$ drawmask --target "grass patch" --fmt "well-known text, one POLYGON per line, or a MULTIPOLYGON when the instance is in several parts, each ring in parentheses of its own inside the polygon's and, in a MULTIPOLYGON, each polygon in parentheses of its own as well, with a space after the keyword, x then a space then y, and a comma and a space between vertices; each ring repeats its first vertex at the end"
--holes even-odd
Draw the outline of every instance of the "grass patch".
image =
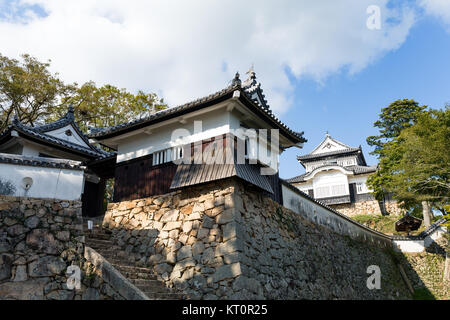
MULTIPOLYGON (((395 222, 402 217, 398 216, 394 216, 388 215, 389 216, 375 215, 366 215, 362 214, 360 215, 356 215, 351 218, 359 223, 364 225, 370 228, 383 233, 391 235, 407 235, 403 232, 395 232, 395 222)), ((417 235, 425 229, 423 222, 421 226, 418 230, 410 232, 410 235, 417 235)))
POLYGON ((413 299, 416 300, 435 300, 435 298, 431 292, 426 288, 419 288, 414 290, 413 299))

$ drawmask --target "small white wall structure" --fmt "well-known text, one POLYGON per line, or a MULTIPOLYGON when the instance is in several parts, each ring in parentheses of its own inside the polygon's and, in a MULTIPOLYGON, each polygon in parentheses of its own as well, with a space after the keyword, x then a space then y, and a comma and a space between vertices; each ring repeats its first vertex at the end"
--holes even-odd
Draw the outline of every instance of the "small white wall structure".
POLYGON ((82 167, 80 162, 58 159, 29 157, 20 155, 0 154, 0 182, 3 186, 2 193, 6 195, 25 197, 58 199, 63 200, 80 200, 83 192, 84 184, 84 167, 82 167))
POLYGON ((393 241, 394 249, 404 252, 413 253, 423 252, 436 240, 443 236, 447 231, 445 227, 440 226, 435 229, 423 239, 394 239, 393 241))

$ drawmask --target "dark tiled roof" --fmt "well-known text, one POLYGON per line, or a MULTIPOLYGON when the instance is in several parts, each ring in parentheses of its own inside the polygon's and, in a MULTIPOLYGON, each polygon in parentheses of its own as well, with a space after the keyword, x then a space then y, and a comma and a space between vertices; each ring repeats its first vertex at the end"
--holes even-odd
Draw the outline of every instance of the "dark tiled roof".
POLYGON ((68 112, 61 118, 51 123, 34 126, 33 128, 35 131, 43 133, 61 128, 71 124, 74 124, 75 120, 74 115, 74 110, 72 106, 69 106, 68 112))
POLYGON ((350 154, 354 154, 355 152, 362 151, 360 147, 356 148, 349 148, 341 150, 334 151, 316 154, 309 154, 301 156, 297 156, 298 161, 299 160, 311 160, 326 157, 338 155, 350 154))
MULTIPOLYGON (((361 166, 357 165, 353 166, 340 166, 336 164, 328 164, 317 167, 312 171, 322 168, 330 166, 338 166, 346 170, 351 171, 352 171, 354 175, 362 174, 366 173, 375 172, 377 167, 378 166, 361 166)), ((310 173, 305 173, 288 179, 286 179, 287 182, 292 183, 298 183, 306 181, 303 179, 310 173)))
POLYGON ((367 173, 374 172, 377 170, 377 166, 376 165, 370 166, 364 166, 357 165, 353 166, 347 166, 343 168, 347 169, 353 171, 353 172, 355 175, 367 173))
POLYGON ((63 117, 55 122, 34 127, 29 126, 22 124, 16 117, 10 126, 0 135, 0 139, 4 138, 11 134, 14 129, 21 134, 39 141, 45 142, 50 144, 56 146, 89 156, 89 157, 97 159, 114 156, 113 154, 105 151, 90 144, 87 137, 85 136, 74 122, 73 110, 70 106, 68 113, 63 117), (69 125, 70 123, 89 147, 87 147, 80 145, 46 134, 46 132, 54 130, 69 125))
POLYGON ((85 168, 83 167, 81 162, 69 160, 55 159, 39 157, 34 157, 19 155, 0 153, 0 163, 34 166, 43 167, 56 168, 78 170, 84 170, 85 168))
POLYGON ((306 173, 305 173, 303 174, 302 174, 298 176, 290 178, 285 180, 286 181, 289 183, 294 183, 301 182, 305 181, 303 179, 306 175, 306 173))
POLYGON ((110 153, 95 147, 90 148, 79 145, 50 135, 43 133, 38 132, 40 131, 35 131, 33 127, 29 127, 24 125, 18 121, 13 121, 11 128, 20 132, 24 134, 38 139, 61 147, 83 153, 92 157, 96 158, 100 158, 109 157, 113 155, 110 153))
POLYGON ((241 93, 239 99, 245 98, 270 121, 282 131, 286 135, 299 142, 304 142, 307 140, 303 136, 303 132, 296 132, 287 127, 284 123, 275 116, 267 105, 262 105, 256 101, 253 97, 252 91, 248 88, 243 88, 238 77, 233 80, 231 85, 226 88, 207 96, 176 107, 169 108, 143 118, 134 120, 133 121, 106 128, 98 129, 92 129, 89 137, 101 139, 105 139, 114 136, 131 131, 142 128, 153 123, 157 122, 202 108, 217 102, 232 98, 231 94, 237 90, 241 93))
POLYGON ((202 98, 198 99, 182 105, 162 110, 143 118, 133 120, 129 122, 123 123, 118 125, 105 128, 92 128, 88 136, 92 138, 102 138, 110 134, 121 133, 122 130, 129 129, 140 128, 139 124, 140 125, 156 120, 158 120, 172 114, 177 114, 183 111, 188 110, 200 104, 205 103, 224 96, 237 89, 233 86, 229 86, 229 87, 202 98))
MULTIPOLYGON (((75 121, 74 108, 70 105, 66 114, 61 118, 51 123, 35 126, 32 127, 33 130, 40 133, 44 133, 62 128, 68 125, 71 125, 86 144, 94 148, 96 148, 90 144, 89 139, 82 131, 78 126, 75 121)), ((100 150, 101 152, 104 150, 100 150)))

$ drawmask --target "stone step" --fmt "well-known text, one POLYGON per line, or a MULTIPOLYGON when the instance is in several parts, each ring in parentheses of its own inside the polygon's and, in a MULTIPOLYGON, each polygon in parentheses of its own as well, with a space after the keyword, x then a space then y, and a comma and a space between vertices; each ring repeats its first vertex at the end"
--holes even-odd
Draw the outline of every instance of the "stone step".
POLYGON ((167 289, 162 281, 157 280, 141 279, 129 279, 134 285, 140 288, 161 288, 166 290, 167 289))
POLYGON ((105 254, 113 254, 116 256, 126 256, 128 255, 125 251, 121 250, 121 247, 114 245, 105 245, 103 244, 99 245, 99 244, 88 241, 86 241, 86 245, 94 249, 100 253, 100 251, 105 254))
POLYGON ((153 273, 151 269, 149 268, 141 267, 126 265, 118 263, 112 263, 110 262, 115 268, 123 273, 147 273, 153 275, 153 273))
POLYGON ((184 300, 188 299, 184 294, 176 293, 158 293, 146 292, 144 291, 145 294, 152 300, 184 300))
POLYGON ((110 234, 99 234, 87 232, 87 234, 85 231, 86 238, 89 239, 107 240, 108 240, 112 237, 111 236, 110 234))
POLYGON ((134 259, 132 262, 130 259, 126 258, 118 258, 104 257, 107 261, 114 265, 120 265, 130 267, 137 267, 135 264, 134 259))
POLYGON ((127 253, 121 249, 121 247, 115 245, 109 246, 104 245, 100 245, 93 243, 86 242, 86 245, 90 246, 101 254, 103 255, 107 255, 109 257, 120 257, 122 258, 129 257, 128 253, 127 253))
POLYGON ((104 239, 98 239, 90 238, 86 238, 86 243, 91 243, 89 244, 95 245, 100 247, 102 246, 106 246, 110 247, 114 246, 114 242, 110 240, 104 239))
POLYGON ((122 275, 126 277, 127 279, 132 280, 157 280, 157 276, 153 274, 149 273, 135 272, 125 272, 121 271, 122 275))
POLYGON ((164 286, 154 286, 138 285, 134 285, 146 294, 157 294, 155 293, 166 294, 171 292, 164 286))

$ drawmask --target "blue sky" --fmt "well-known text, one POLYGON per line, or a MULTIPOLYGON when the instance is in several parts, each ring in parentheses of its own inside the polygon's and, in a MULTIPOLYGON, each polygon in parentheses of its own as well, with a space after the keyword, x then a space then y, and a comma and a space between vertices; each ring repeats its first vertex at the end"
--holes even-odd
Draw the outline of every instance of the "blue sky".
POLYGON ((237 70, 243 78, 252 63, 273 112, 294 130, 303 132, 308 141, 302 150, 293 148, 284 152, 280 160, 280 177, 288 178, 305 172, 296 159, 297 155, 310 152, 323 139, 327 129, 333 137, 351 146, 362 145, 368 164, 376 164, 376 159, 369 154, 366 137, 378 133, 373 126, 381 109, 397 99, 410 98, 434 108, 442 108, 446 102, 450 102, 450 82, 448 74, 450 69, 450 0, 327 0, 229 1, 193 0, 189 1, 89 0, 0 0, 0 54, 17 59, 25 52, 43 61, 51 59, 51 67, 66 83, 94 81, 99 85, 110 84, 133 91, 157 92, 172 107, 218 91, 229 84, 237 70), (368 30, 366 23, 369 16, 367 9, 374 5, 380 8, 381 30, 368 30))
POLYGON ((381 108, 398 99, 409 98, 435 109, 443 108, 446 103, 450 103, 450 35, 439 21, 431 17, 423 17, 411 30, 407 39, 399 49, 389 53, 359 73, 351 76, 345 73, 336 74, 327 79, 324 84, 319 84, 313 80, 304 80, 295 82, 295 106, 282 116, 282 120, 291 127, 305 131, 305 136, 308 140, 303 149, 291 149, 283 153, 280 159, 280 176, 284 178, 291 177, 293 172, 303 173, 304 169, 296 160, 296 155, 309 152, 323 140, 326 130, 335 138, 351 146, 362 146, 368 164, 376 164, 378 159, 368 154, 373 149, 366 144, 366 137, 377 134, 377 129, 372 126, 377 119, 381 108))

